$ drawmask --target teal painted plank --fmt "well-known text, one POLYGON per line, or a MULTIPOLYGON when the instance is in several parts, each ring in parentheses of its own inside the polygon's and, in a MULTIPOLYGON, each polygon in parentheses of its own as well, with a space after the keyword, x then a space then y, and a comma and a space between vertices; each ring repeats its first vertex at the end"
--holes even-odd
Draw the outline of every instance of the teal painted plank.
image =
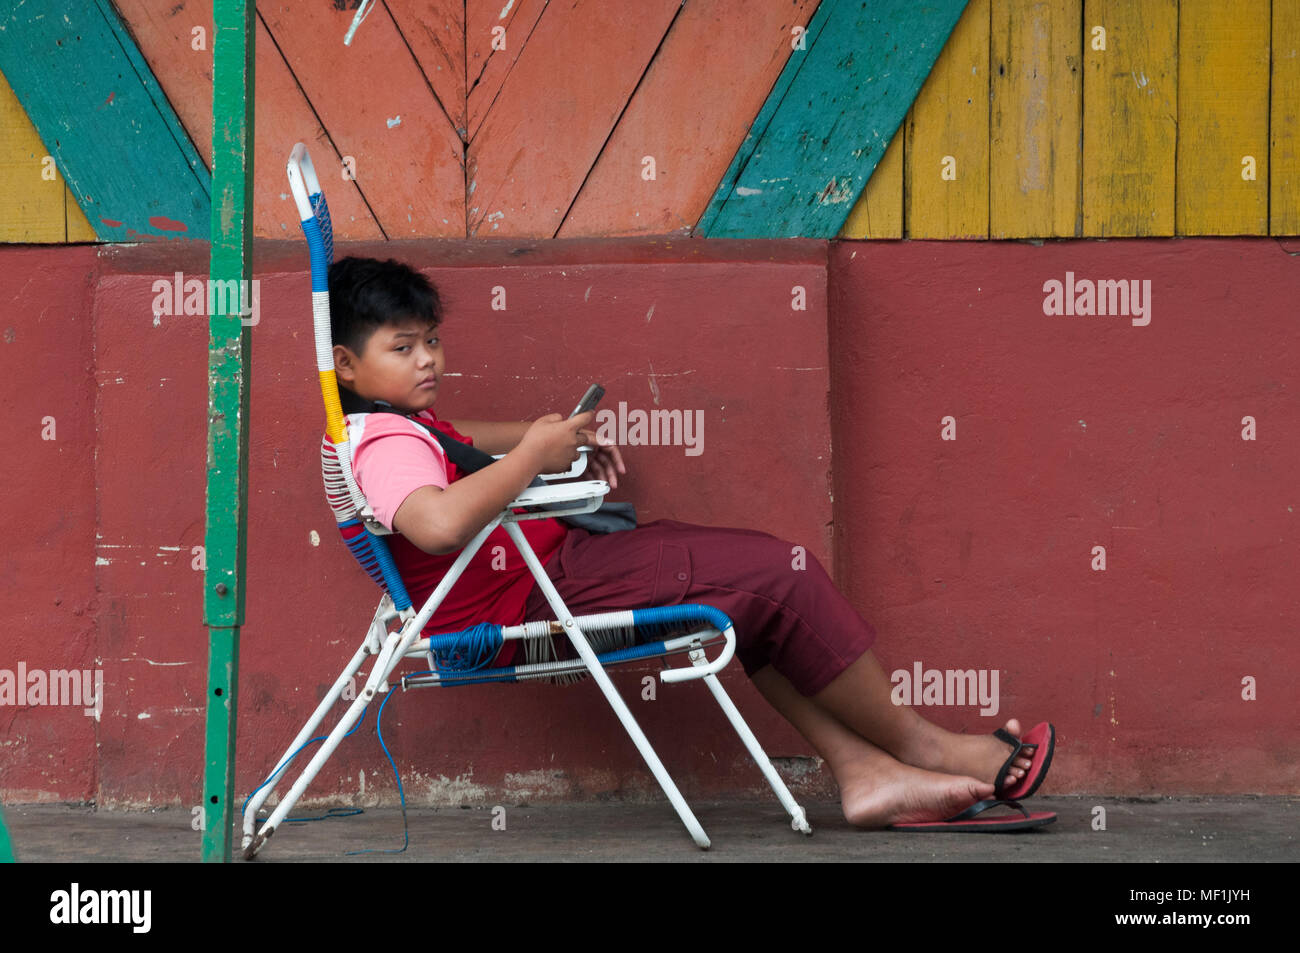
POLYGON ((925 81, 968 0, 823 0, 807 28, 806 49, 794 51, 694 232, 701 237, 767 238, 800 237, 831 239, 837 235, 925 81))
POLYGON ((133 241, 153 237, 209 238, 210 176, 197 151, 109 0, 72 4, 49 0, 0 0, 0 67, 101 241, 133 241))

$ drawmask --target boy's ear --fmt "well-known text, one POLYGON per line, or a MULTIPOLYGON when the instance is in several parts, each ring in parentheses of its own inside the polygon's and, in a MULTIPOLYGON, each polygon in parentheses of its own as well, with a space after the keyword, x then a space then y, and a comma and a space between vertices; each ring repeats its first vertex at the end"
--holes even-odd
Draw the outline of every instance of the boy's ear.
POLYGON ((334 345, 332 351, 336 375, 341 379, 349 382, 353 381, 355 374, 353 363, 356 357, 345 345, 334 345))

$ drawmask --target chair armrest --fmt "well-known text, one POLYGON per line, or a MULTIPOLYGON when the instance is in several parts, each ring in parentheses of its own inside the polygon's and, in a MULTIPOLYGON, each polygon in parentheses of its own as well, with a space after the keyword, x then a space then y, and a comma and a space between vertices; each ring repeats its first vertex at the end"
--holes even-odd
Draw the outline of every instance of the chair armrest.
POLYGON ((691 652, 693 668, 666 668, 659 673, 661 681, 665 683, 675 683, 704 677, 718 673, 730 662, 734 654, 736 639, 733 626, 729 625, 722 634, 725 640, 721 652, 712 662, 708 661, 703 649, 691 652))
MULTIPOLYGON (((578 448, 580 456, 573 463, 567 471, 561 473, 547 474, 539 474, 540 478, 547 481, 571 479, 581 475, 587 467, 587 454, 596 449, 590 446, 583 446, 578 448)), ((493 454, 493 458, 497 460, 503 458, 506 454, 493 454)))
POLYGON ((527 488, 508 504, 508 508, 545 505, 575 504, 575 507, 564 506, 564 512, 590 512, 599 506, 604 497, 609 491, 609 484, 602 480, 591 480, 578 482, 527 488), (589 505, 589 509, 580 508, 589 505))

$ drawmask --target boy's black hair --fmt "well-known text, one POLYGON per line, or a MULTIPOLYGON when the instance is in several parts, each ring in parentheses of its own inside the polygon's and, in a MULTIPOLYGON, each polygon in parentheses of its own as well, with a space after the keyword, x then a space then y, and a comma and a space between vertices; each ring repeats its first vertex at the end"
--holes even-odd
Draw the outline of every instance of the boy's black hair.
POLYGON ((392 259, 384 261, 370 258, 346 257, 332 263, 328 273, 332 343, 346 346, 358 356, 362 356, 366 344, 377 328, 413 318, 431 322, 436 326, 442 322, 442 303, 436 287, 427 278, 408 266, 392 259))

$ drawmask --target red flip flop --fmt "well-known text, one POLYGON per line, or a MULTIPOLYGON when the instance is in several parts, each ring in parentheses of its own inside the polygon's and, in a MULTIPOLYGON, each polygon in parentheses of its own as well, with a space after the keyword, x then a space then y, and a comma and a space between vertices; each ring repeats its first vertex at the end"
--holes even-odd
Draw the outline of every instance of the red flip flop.
POLYGON ((1031 813, 1016 801, 993 799, 987 799, 978 802, 956 815, 943 821, 917 822, 890 825, 886 830, 904 832, 948 832, 993 833, 1019 831, 1037 828, 1055 822, 1057 815, 1053 812, 1037 812, 1031 813), (1020 811, 1021 817, 976 817, 983 812, 996 807, 1009 807, 1020 811))
POLYGON ((1053 757, 1055 737, 1054 727, 1050 723, 1042 722, 1026 733, 1023 739, 1019 739, 1000 727, 993 733, 997 738, 1016 747, 1000 769, 995 782, 995 799, 1011 802, 1032 795, 1039 787, 1046 776, 1053 757), (1008 785, 1009 771, 1015 759, 1021 756, 1022 751, 1031 756, 1031 765, 1022 779, 1008 785))

